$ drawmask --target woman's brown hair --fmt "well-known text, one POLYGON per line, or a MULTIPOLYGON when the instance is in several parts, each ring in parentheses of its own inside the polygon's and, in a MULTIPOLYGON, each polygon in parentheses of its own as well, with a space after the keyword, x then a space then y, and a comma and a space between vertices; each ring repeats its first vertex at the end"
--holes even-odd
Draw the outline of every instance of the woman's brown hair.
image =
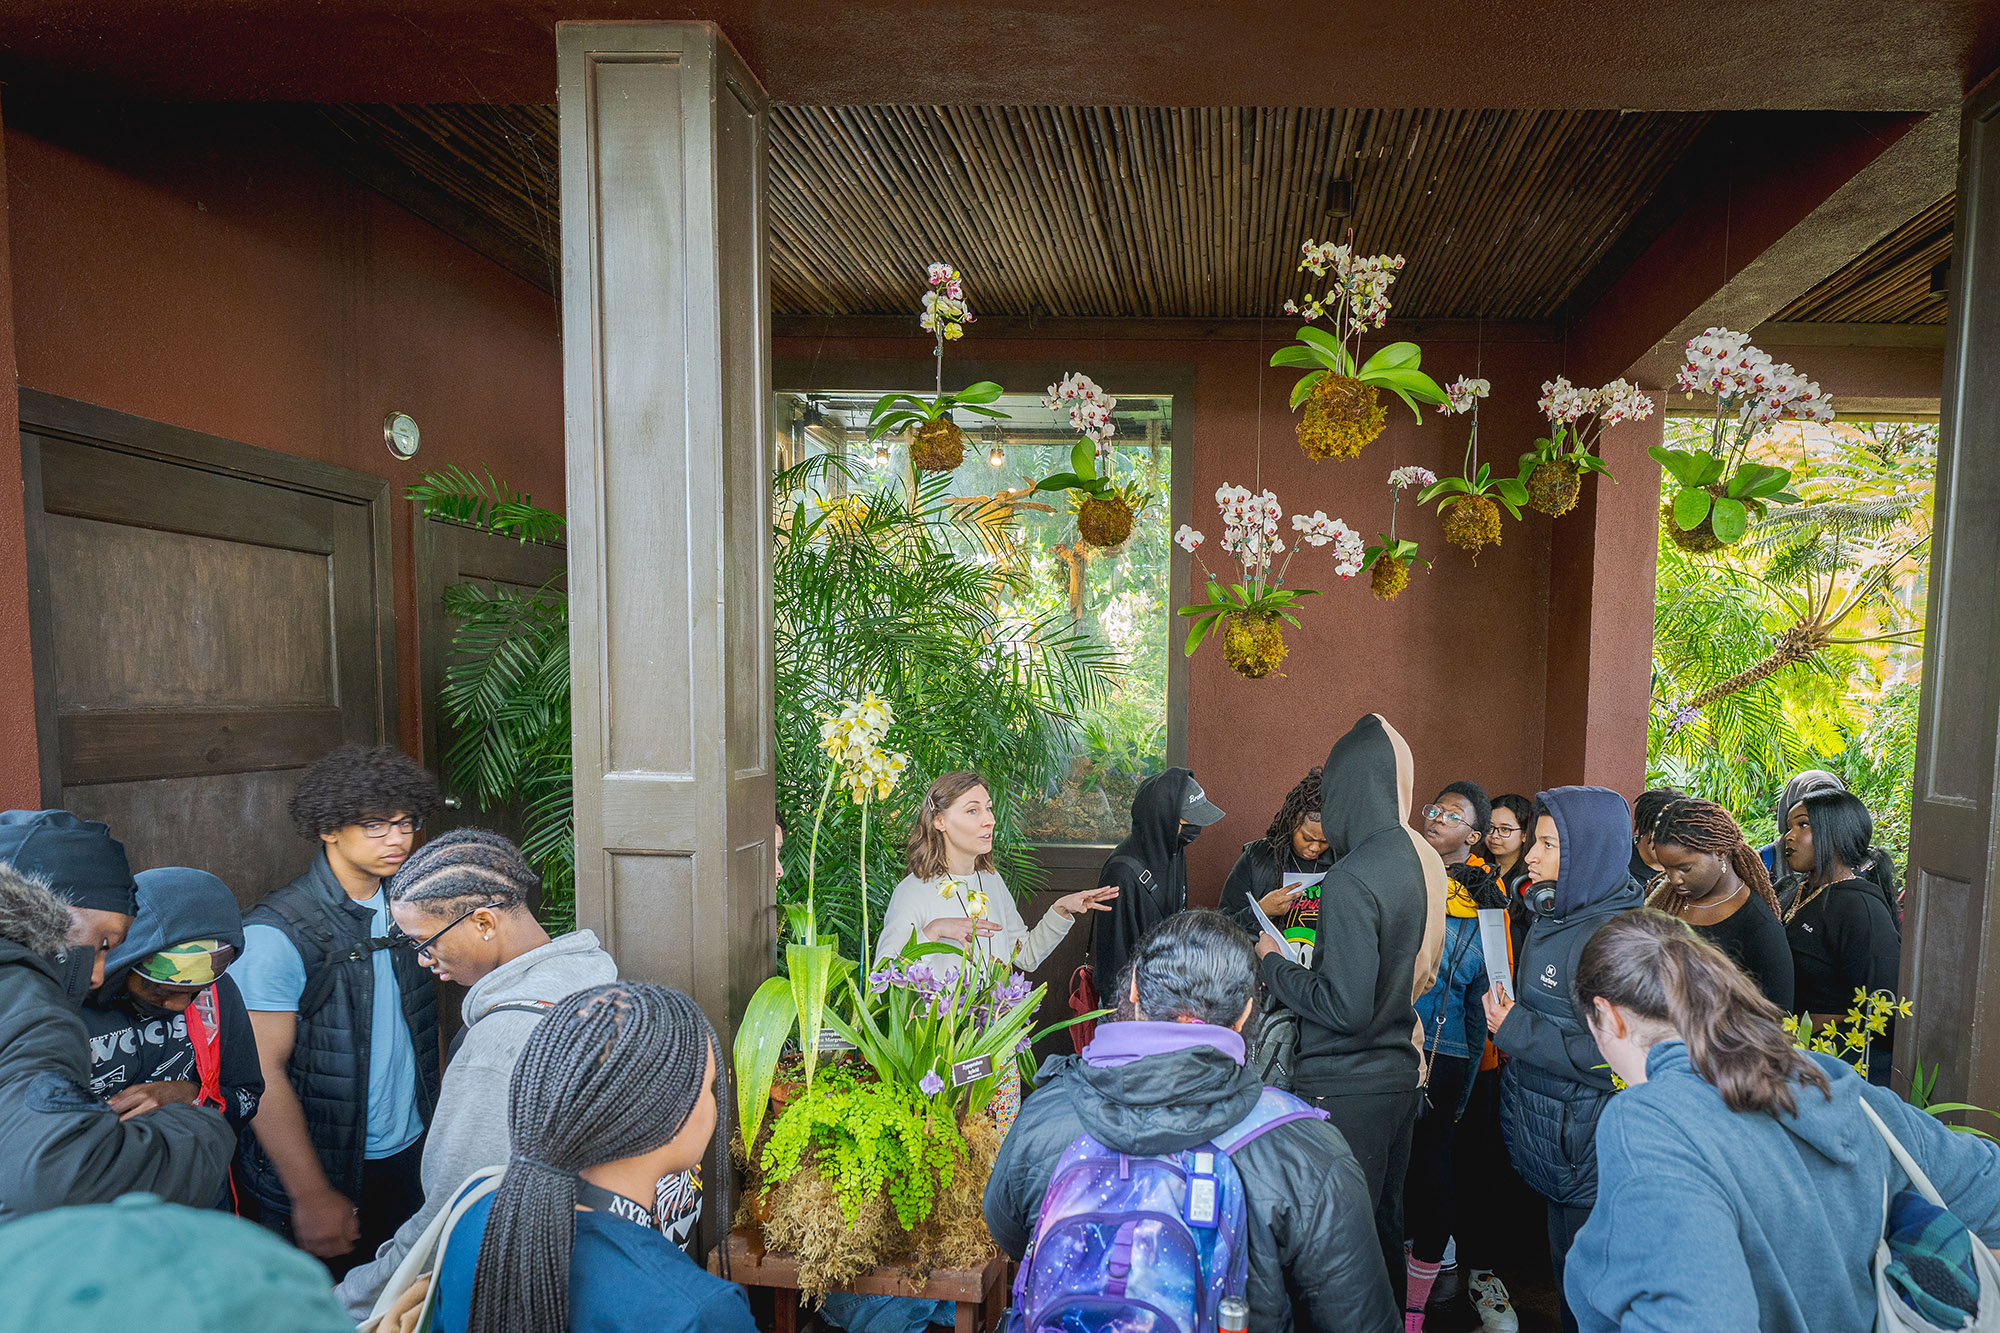
MULTIPOLYGON (((1667 802, 1654 822, 1649 834, 1656 848, 1662 844, 1681 847, 1692 852, 1713 854, 1723 858, 1734 874, 1762 899, 1777 920, 1784 920, 1768 873, 1759 854, 1750 848, 1734 818, 1720 804, 1699 798, 1683 797, 1667 802)), ((1660 907, 1674 900, 1675 890, 1663 880, 1647 899, 1647 906, 1660 907)))
MULTIPOLYGON (((906 869, 916 879, 929 880, 948 873, 946 840, 935 821, 968 791, 988 785, 978 774, 967 771, 953 771, 940 775, 930 785, 916 813, 905 844, 906 869)), ((993 872, 998 869, 990 850, 976 859, 975 870, 993 872)))
POLYGON ((1594 1019, 1594 1001, 1600 997, 1651 1023, 1664 1025, 1685 1041, 1694 1071, 1717 1088, 1731 1111, 1796 1112, 1794 1084, 1815 1086, 1831 1098, 1826 1075, 1795 1046, 1781 1025, 1781 1015, 1747 976, 1721 951, 1680 920, 1648 907, 1617 915, 1597 931, 1583 949, 1572 988, 1577 1010, 1594 1019))

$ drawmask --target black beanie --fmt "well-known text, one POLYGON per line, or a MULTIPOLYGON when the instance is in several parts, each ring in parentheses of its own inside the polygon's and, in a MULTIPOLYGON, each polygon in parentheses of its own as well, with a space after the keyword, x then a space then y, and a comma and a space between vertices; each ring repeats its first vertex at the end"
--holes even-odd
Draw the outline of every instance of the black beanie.
POLYGON ((19 872, 45 881, 54 892, 76 908, 134 915, 136 887, 122 843, 112 838, 107 825, 60 810, 29 811, 13 810, 0 813, 0 862, 11 863, 19 872))

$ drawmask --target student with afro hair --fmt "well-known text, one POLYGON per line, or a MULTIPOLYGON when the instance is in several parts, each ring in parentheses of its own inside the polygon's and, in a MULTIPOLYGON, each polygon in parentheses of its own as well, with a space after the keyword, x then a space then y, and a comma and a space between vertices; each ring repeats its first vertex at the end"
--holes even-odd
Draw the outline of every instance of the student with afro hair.
POLYGON ((417 832, 438 801, 437 783, 421 766, 392 747, 336 749, 306 769, 288 808, 295 828, 312 850, 310 866, 294 882, 267 895, 245 917, 243 955, 231 969, 250 1014, 266 1085, 266 1094, 239 1154, 245 1211, 327 1263, 336 1277, 380 1247, 422 1203, 422 1141, 441 1081, 435 983, 412 949, 393 947, 386 881, 412 854, 417 832))

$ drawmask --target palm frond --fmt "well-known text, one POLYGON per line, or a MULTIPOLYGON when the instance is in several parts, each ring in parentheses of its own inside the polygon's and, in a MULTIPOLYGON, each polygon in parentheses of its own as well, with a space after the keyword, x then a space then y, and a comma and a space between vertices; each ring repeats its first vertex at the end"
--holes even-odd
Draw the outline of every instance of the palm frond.
POLYGON ((562 514, 534 504, 530 496, 502 485, 487 470, 481 478, 454 464, 426 474, 406 494, 419 503, 423 516, 479 529, 525 542, 559 543, 565 535, 565 520, 562 514))

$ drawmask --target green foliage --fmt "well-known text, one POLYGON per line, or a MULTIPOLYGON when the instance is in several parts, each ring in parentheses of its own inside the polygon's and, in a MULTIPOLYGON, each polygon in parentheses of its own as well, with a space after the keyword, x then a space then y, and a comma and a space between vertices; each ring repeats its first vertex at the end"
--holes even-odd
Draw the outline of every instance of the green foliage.
MULTIPOLYGON (((945 504, 952 475, 926 476, 909 495, 887 486, 833 502, 808 500, 810 490, 863 482, 866 471, 822 454, 778 475, 774 487, 781 513, 773 548, 779 805, 800 831, 824 784, 818 717, 871 690, 892 707, 911 766, 893 795, 875 804, 869 823, 870 917, 877 922, 902 868, 902 840, 929 781, 950 769, 977 768, 989 782, 996 808, 995 856, 1017 893, 1037 888, 1041 876, 1021 830, 1021 802, 1057 783, 1078 741, 1078 714, 1103 700, 1120 671, 1116 655, 1058 613, 1026 614, 1005 608, 1006 598, 1024 575, 972 554, 986 548, 980 525, 961 508, 945 504)), ((818 913, 822 934, 831 926, 847 956, 860 957, 859 866, 862 848, 861 808, 840 800, 830 804, 819 842, 818 913)), ((795 840, 780 891, 781 905, 803 901, 805 860, 795 840)))
POLYGON ((1277 350, 1269 361, 1272 366, 1310 369, 1291 390, 1290 406, 1295 411, 1322 376, 1329 373, 1354 378, 1365 384, 1391 390, 1422 420, 1418 402, 1441 403, 1447 399, 1443 389, 1421 369, 1421 350, 1415 343, 1397 342, 1382 347, 1356 369, 1354 356, 1338 337, 1306 324, 1297 330, 1298 343, 1277 350))
MULTIPOLYGON (((1661 535, 1657 565, 1653 705, 1648 734, 1649 782, 1672 784, 1729 807, 1754 846, 1777 837, 1772 803, 1789 774, 1816 766, 1838 773, 1876 818, 1876 842, 1900 857, 1907 847, 1918 694, 1915 652, 1922 630, 1921 560, 1928 541, 1935 426, 1926 434, 1899 427, 1842 427, 1818 428, 1796 457, 1778 454, 1779 442, 1759 442, 1762 467, 1786 461, 1806 499, 1768 511, 1730 552, 1692 557, 1661 535), (1788 642, 1820 646, 1771 669, 1788 642)), ((1693 433, 1689 422, 1669 421, 1668 440, 1693 433)))
POLYGON ((937 1196, 951 1185, 956 1170, 970 1162, 967 1146, 951 1115, 912 1086, 884 1083, 855 1083, 849 1077, 828 1073, 812 1096, 795 1096, 778 1118, 759 1162, 768 1180, 785 1180, 794 1174, 807 1154, 837 1195, 845 1221, 854 1224, 864 1202, 886 1187, 900 1225, 907 1231, 928 1217, 937 1196))
MULTIPOLYGON (((553 583, 532 591, 465 583, 445 589, 444 610, 456 622, 439 702, 449 737, 443 765, 447 788, 470 796, 481 812, 516 809, 523 827, 522 849, 543 877, 541 911, 544 924, 558 932, 573 928, 575 917, 569 642, 566 597, 553 583)), ((535 507, 528 496, 505 489, 488 474, 483 482, 456 467, 427 475, 409 494, 421 503, 423 517, 444 519, 523 541, 559 539, 564 530, 563 516, 535 507)))
POLYGON ((1482 463, 1470 477, 1448 477, 1438 480, 1419 493, 1418 500, 1419 505, 1437 500, 1440 514, 1455 504, 1475 496, 1487 496, 1503 506, 1517 520, 1523 518, 1519 507, 1527 501, 1527 489, 1524 481, 1518 478, 1494 477, 1490 463, 1482 463))
POLYGON ((496 480, 488 469, 480 479, 454 464, 425 475, 407 494, 419 503, 424 515, 528 542, 557 543, 565 537, 565 518, 560 513, 535 505, 528 494, 511 490, 496 480))
POLYGON ((1005 418, 1006 412, 989 406, 1004 392, 1000 384, 990 381, 980 381, 952 394, 938 394, 929 399, 905 392, 886 394, 876 402, 870 416, 868 439, 872 440, 941 418, 950 410, 959 409, 992 418, 1005 418))
POLYGON ((1787 489, 1791 481, 1790 469, 1743 461, 1732 473, 1725 459, 1717 454, 1653 446, 1647 451, 1679 485, 1671 501, 1672 522, 1683 531, 1692 531, 1708 518, 1716 538, 1730 545, 1742 538, 1752 517, 1761 519, 1772 504, 1799 502, 1799 497, 1787 489), (1721 494, 1711 494, 1711 487, 1720 488, 1721 494))
POLYGON ((1097 465, 1095 445, 1085 437, 1072 446, 1069 471, 1053 474, 1035 483, 1031 493, 1048 492, 1070 492, 1074 500, 1122 498, 1135 515, 1146 509, 1152 497, 1143 484, 1134 480, 1119 484, 1114 475, 1115 454, 1108 459, 1101 474, 1097 465))
POLYGON ((795 1028, 798 1010, 790 978, 770 977, 761 984, 746 1007, 733 1047, 733 1064, 738 1100, 738 1120, 746 1145, 755 1145, 769 1104, 769 1096, 783 1048, 795 1028))
POLYGON ((1224 586, 1211 578, 1207 584, 1208 601, 1178 609, 1177 615, 1194 619, 1183 648, 1186 656, 1192 656, 1209 634, 1219 628, 1228 616, 1271 613, 1296 626, 1300 623, 1292 610, 1301 596, 1321 595, 1317 590, 1301 588, 1248 588, 1240 583, 1224 586))
POLYGON ((1566 463, 1574 467, 1579 475, 1602 473, 1608 479, 1615 481, 1602 459, 1584 442, 1580 425, 1558 423, 1552 425, 1552 435, 1536 439, 1534 447, 1520 455, 1519 479, 1525 484, 1528 475, 1540 464, 1566 463))

